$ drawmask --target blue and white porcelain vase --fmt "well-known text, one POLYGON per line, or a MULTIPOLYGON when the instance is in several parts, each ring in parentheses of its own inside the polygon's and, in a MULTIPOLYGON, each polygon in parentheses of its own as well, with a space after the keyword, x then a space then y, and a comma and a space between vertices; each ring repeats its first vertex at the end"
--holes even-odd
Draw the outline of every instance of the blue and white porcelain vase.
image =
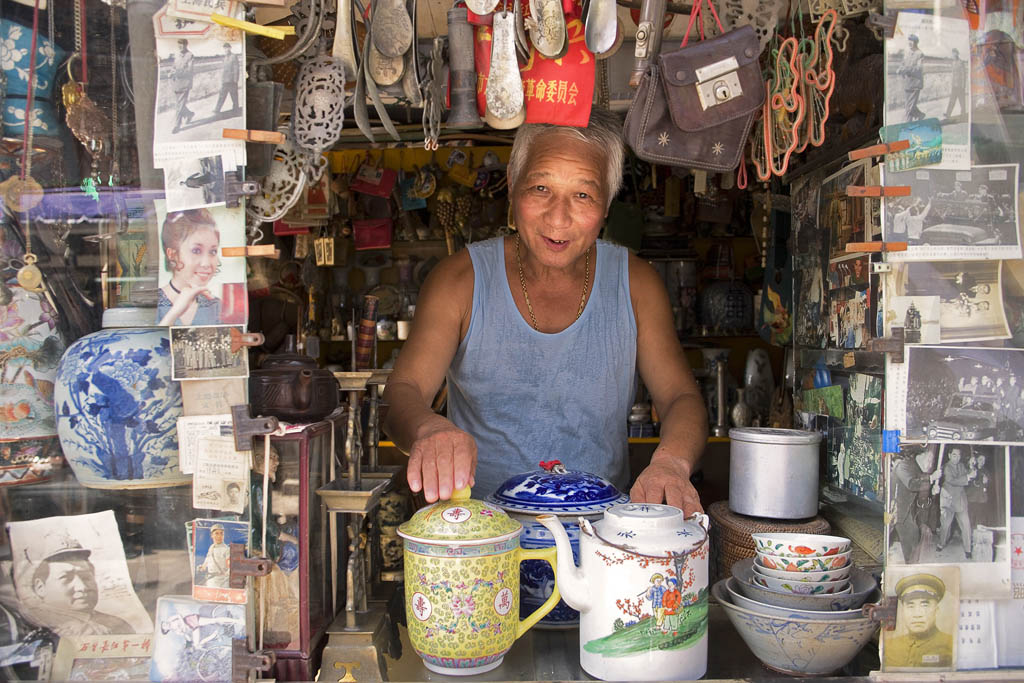
MULTIPOLYGON (((7 88, 2 115, 4 136, 22 136, 25 125, 32 38, 32 29, 4 18, 0 23, 0 66, 6 78, 7 88)), ((60 132, 53 102, 53 87, 58 66, 64 61, 65 51, 40 33, 37 38, 33 96, 33 111, 30 118, 34 126, 33 134, 43 136, 58 136, 60 132)))
MULTIPOLYGON (((599 520, 606 508, 629 501, 629 496, 619 491, 606 479, 590 473, 567 470, 558 460, 539 463, 542 469, 513 476, 504 482, 487 500, 505 510, 525 527, 520 538, 521 547, 526 549, 555 547, 555 537, 534 518, 539 514, 555 515, 565 529, 570 541, 575 561, 579 561, 579 518, 599 520)), ((520 564, 520 614, 529 614, 542 605, 551 594, 555 583, 555 577, 550 565, 540 560, 527 560, 520 564)), ((536 627, 552 629, 578 627, 580 614, 561 600, 548 614, 539 621, 536 627)))
POLYGON ((0 310, 0 487, 32 483, 48 479, 55 469, 63 466, 54 415, 54 382, 58 364, 65 346, 57 327, 57 314, 45 295, 20 288, 13 280, 0 285, 0 310))
POLYGON ((181 473, 178 464, 177 419, 183 415, 181 391, 178 383, 171 380, 170 342, 167 328, 108 328, 83 337, 69 347, 58 367, 55 395, 58 434, 66 457, 80 483, 85 487, 121 489, 170 486, 191 483, 191 476, 181 473))

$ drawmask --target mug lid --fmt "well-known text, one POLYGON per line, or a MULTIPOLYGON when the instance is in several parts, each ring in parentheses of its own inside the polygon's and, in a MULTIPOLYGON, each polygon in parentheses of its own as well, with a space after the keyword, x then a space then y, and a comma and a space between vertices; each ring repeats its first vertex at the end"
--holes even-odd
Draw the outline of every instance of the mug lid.
POLYGON ((614 505, 628 502, 630 496, 621 492, 607 480, 597 475, 581 471, 567 470, 559 460, 538 463, 542 469, 515 475, 501 484, 496 491, 485 498, 490 502, 510 512, 534 514, 574 515, 598 513, 614 505))
POLYGON ((466 487, 453 492, 451 499, 437 502, 418 511, 408 520, 398 527, 397 532, 399 536, 415 541, 453 544, 470 543, 493 540, 500 540, 522 533, 522 524, 507 515, 503 510, 488 503, 470 498, 470 488, 466 487))

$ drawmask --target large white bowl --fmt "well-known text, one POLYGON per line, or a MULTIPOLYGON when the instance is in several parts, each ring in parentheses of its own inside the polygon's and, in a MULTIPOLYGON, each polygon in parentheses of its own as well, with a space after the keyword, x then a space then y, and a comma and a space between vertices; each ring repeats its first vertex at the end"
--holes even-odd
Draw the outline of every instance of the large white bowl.
POLYGON ((754 533, 752 537, 757 551, 767 554, 785 557, 827 557, 848 551, 851 547, 850 539, 843 537, 804 533, 754 533))
POLYGON ((818 583, 822 582, 844 580, 849 578, 851 568, 849 565, 839 569, 819 572, 785 571, 768 568, 760 565, 758 561, 755 561, 752 567, 755 572, 765 576, 792 581, 818 583))
POLYGON ((830 556, 796 557, 783 557, 757 551, 756 556, 762 567, 783 571, 813 572, 834 570, 849 566, 852 550, 830 556))
POLYGON ((722 579, 712 586, 712 596, 724 609, 731 623, 754 654, 767 668, 784 673, 800 675, 822 675, 834 672, 849 663, 868 642, 880 625, 866 617, 850 619, 803 619, 766 616, 734 604, 726 587, 727 579, 722 579))
MULTIPOLYGON (((853 619, 862 616, 862 608, 839 611, 825 611, 782 607, 751 599, 742 594, 738 586, 738 581, 734 576, 727 579, 726 588, 734 604, 738 606, 766 616, 774 616, 784 618, 793 618, 823 620, 840 620, 853 619)), ((880 592, 875 595, 880 599, 880 592)))
POLYGON ((779 579, 754 573, 753 581, 757 584, 778 592, 786 592, 805 595, 838 594, 849 592, 851 587, 848 579, 818 583, 810 582, 793 581, 786 579, 779 579))
POLYGON ((732 575, 736 578, 739 591, 747 597, 758 601, 788 608, 828 611, 841 611, 860 607, 878 587, 878 582, 871 574, 855 566, 851 570, 851 591, 845 594, 803 595, 785 592, 778 592, 752 583, 754 558, 745 558, 734 563, 731 569, 732 575))

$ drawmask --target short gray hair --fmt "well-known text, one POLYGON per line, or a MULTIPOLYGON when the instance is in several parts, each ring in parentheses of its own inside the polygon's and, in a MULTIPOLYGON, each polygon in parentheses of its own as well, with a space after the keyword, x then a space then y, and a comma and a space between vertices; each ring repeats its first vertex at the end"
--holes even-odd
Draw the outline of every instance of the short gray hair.
POLYGON ((550 124, 526 124, 519 127, 515 137, 507 168, 507 177, 510 190, 514 192, 520 175, 524 172, 524 168, 532 148, 537 139, 551 133, 569 134, 598 150, 605 157, 607 174, 606 187, 608 191, 607 204, 609 205, 621 188, 625 153, 622 132, 622 121, 616 113, 593 106, 587 127, 575 127, 550 124))

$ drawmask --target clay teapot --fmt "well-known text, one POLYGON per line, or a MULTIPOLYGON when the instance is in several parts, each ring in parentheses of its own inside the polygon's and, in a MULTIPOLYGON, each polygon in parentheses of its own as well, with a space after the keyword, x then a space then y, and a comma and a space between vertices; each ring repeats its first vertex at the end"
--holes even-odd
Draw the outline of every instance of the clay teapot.
POLYGON ((285 342, 285 352, 268 356, 261 364, 260 369, 250 371, 249 384, 250 403, 254 414, 272 416, 288 422, 309 423, 321 420, 337 408, 339 400, 338 382, 329 370, 318 367, 315 360, 295 351, 295 340, 293 335, 287 335, 285 342))
POLYGON ((556 515, 540 515, 536 519, 552 533, 558 551, 556 585, 566 603, 580 611, 580 665, 590 675, 603 680, 697 680, 706 673, 708 616, 708 516, 700 515, 685 520, 681 510, 664 504, 627 503, 606 508, 602 519, 593 522, 580 517, 579 568, 574 563, 568 534, 556 515))

